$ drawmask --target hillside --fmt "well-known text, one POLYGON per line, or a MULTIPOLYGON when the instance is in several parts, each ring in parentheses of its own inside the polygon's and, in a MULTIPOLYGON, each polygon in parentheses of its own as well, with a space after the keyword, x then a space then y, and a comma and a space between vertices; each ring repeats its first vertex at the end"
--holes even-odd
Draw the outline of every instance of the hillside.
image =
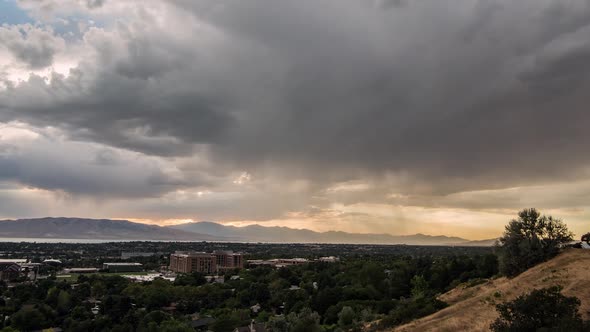
POLYGON ((321 232, 317 232, 305 229, 294 229, 286 227, 266 227, 258 225, 252 225, 243 227, 227 226, 211 222, 195 222, 172 226, 170 228, 186 231, 225 237, 247 242, 266 242, 297 243, 339 243, 362 244, 396 244, 419 245, 461 245, 472 242, 465 239, 457 237, 437 236, 433 236, 421 234, 402 236, 397 236, 386 234, 362 234, 341 232, 337 231, 321 232))
POLYGON ((67 218, 44 218, 9 220, 0 220, 0 237, 9 238, 51 238, 74 239, 117 239, 140 240, 167 240, 190 241, 215 241, 228 240, 222 237, 178 230, 153 225, 149 225, 122 220, 97 219, 67 218))
POLYGON ((584 319, 590 319, 590 250, 569 249, 553 259, 528 270, 513 279, 499 278, 480 285, 468 288, 460 286, 441 296, 441 300, 447 302, 450 306, 438 312, 395 329, 394 331, 489 331, 488 327, 497 316, 494 304, 511 300, 520 295, 533 289, 548 287, 554 285, 561 285, 565 295, 578 297, 581 301, 580 312, 584 319))

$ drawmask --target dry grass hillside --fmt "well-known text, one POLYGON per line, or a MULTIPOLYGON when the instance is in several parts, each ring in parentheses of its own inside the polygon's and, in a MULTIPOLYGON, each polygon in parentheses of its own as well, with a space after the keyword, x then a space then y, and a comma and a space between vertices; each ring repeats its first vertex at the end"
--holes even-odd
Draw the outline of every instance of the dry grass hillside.
POLYGON ((528 270, 513 279, 500 278, 472 287, 458 287, 440 296, 441 300, 447 302, 450 306, 436 313, 397 328, 393 331, 489 331, 489 326, 497 317, 495 306, 498 303, 507 301, 533 289, 548 287, 554 285, 561 285, 565 295, 578 297, 581 301, 580 312, 584 319, 590 319, 590 250, 574 249, 568 249, 553 259, 528 270))

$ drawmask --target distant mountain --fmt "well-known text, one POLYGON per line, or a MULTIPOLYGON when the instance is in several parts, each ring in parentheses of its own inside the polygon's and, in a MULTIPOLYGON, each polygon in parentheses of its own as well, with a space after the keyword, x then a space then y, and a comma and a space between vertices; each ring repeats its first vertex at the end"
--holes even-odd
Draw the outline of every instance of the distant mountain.
POLYGON ((231 240, 226 238, 194 232, 187 232, 180 230, 152 225, 149 225, 122 220, 96 219, 68 218, 39 218, 35 219, 0 220, 0 237, 11 238, 52 238, 75 239, 118 239, 141 240, 166 240, 189 241, 224 241, 231 240))
POLYGON ((490 247, 495 245, 495 242, 499 239, 493 238, 495 239, 488 239, 482 240, 470 241, 463 243, 459 244, 462 246, 475 246, 486 247, 490 247))
POLYGON ((212 222, 203 221, 172 226, 167 226, 170 228, 183 231, 225 237, 247 242, 294 243, 339 243, 362 244, 397 244, 420 245, 459 245, 470 241, 459 237, 433 236, 421 234, 403 236, 397 236, 386 234, 358 234, 335 231, 323 232, 319 232, 303 229, 294 229, 286 227, 267 227, 256 225, 252 225, 243 227, 227 226, 212 222))

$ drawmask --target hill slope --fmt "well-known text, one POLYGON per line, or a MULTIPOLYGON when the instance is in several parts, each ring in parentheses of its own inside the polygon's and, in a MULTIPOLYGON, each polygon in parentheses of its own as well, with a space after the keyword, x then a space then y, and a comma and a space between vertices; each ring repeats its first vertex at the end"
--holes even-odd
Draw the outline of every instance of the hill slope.
POLYGON ((395 236, 387 234, 359 234, 333 231, 325 232, 319 232, 303 229, 294 229, 286 227, 267 227, 256 225, 252 225, 243 227, 227 226, 216 223, 203 221, 172 226, 170 228, 186 231, 225 237, 247 242, 266 242, 297 243, 340 243, 363 244, 397 244, 420 245, 460 245, 471 242, 463 238, 442 236, 433 236, 421 234, 402 236, 395 236))
POLYGON ((52 238, 75 239, 118 239, 141 240, 168 240, 191 241, 215 241, 226 240, 226 238, 209 235, 172 229, 153 225, 149 225, 122 220, 96 219, 70 218, 38 218, 34 219, 0 220, 0 237, 11 238, 52 238))
POLYGON ((580 312, 584 319, 590 319, 590 250, 568 249, 553 259, 530 269, 513 279, 501 278, 474 287, 466 288, 460 286, 441 296, 440 299, 451 305, 436 313, 397 328, 393 331, 489 331, 489 325, 497 318, 495 304, 508 301, 526 292, 536 289, 557 285, 561 285, 565 295, 578 297, 581 301, 580 312))

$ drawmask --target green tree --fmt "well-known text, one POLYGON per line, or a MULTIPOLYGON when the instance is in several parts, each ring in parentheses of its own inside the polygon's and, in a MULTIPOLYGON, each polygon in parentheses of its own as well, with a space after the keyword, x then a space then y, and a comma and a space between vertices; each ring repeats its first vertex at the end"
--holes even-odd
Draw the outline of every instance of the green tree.
POLYGON ((11 316, 11 321, 10 319, 11 326, 21 331, 29 331, 38 330, 42 328, 47 327, 46 324, 47 324, 46 319, 42 312, 35 308, 31 307, 24 307, 11 316))
POLYGON ((573 235, 567 228, 564 222, 550 216, 541 216, 537 210, 533 209, 526 209, 519 212, 519 218, 511 221, 505 228, 505 232, 498 242, 497 246, 500 262, 500 272, 508 276, 514 276, 533 266, 554 256, 558 253, 560 245, 572 241, 573 235))
POLYGON ((182 274, 178 275, 174 282, 174 285, 184 286, 188 285, 193 286, 199 286, 203 285, 207 283, 207 281, 203 273, 198 272, 194 272, 190 274, 182 274))
POLYGON ((194 332, 194 329, 184 322, 176 320, 168 320, 161 323, 158 331, 163 332, 194 332))
POLYGON ((411 290, 412 297, 416 298, 420 298, 426 296, 429 290, 429 286, 428 283, 425 278, 421 275, 415 275, 411 280, 412 289, 411 290))
POLYGON ((0 330, 0 332, 19 332, 19 331, 9 326, 8 327, 4 327, 4 328, 0 330))
POLYGON ((69 293, 67 291, 61 290, 59 293, 57 300, 57 309, 58 313, 63 314, 64 314, 68 313, 71 308, 72 304, 71 297, 69 293))
POLYGON ((323 331, 319 323, 320 319, 320 315, 316 312, 312 312, 308 307, 299 313, 298 314, 292 313, 287 316, 288 321, 290 326, 289 331, 292 332, 318 332, 323 331))
POLYGON ((338 325, 342 327, 343 328, 347 328, 353 325, 354 322, 356 317, 355 311, 349 306, 344 306, 338 315, 338 325))
POLYGON ((279 332, 289 332, 289 323, 286 318, 285 316, 281 315, 279 316, 274 316, 270 318, 268 323, 267 325, 270 331, 279 332))
POLYGON ((535 290, 528 294, 522 295, 510 302, 497 305, 497 310, 500 316, 490 327, 493 332, 521 332, 545 330, 560 331, 570 331, 572 332, 584 330, 583 322, 578 311, 580 304, 579 298, 571 297, 567 297, 561 294, 561 288, 557 287, 551 287, 538 290, 535 290))

